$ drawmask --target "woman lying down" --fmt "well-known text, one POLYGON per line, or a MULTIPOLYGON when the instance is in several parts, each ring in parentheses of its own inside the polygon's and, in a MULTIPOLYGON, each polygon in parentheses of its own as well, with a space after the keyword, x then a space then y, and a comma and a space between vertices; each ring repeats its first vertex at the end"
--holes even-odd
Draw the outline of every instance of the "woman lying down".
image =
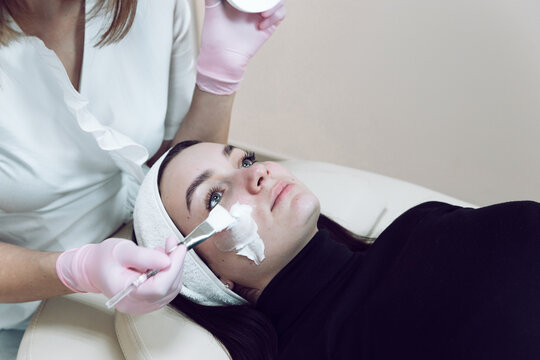
POLYGON ((141 188, 135 211, 135 229, 139 243, 149 246, 158 245, 165 236, 187 234, 206 218, 212 208, 219 204, 227 209, 244 207, 258 226, 255 238, 238 247, 222 246, 230 241, 229 230, 218 234, 189 251, 185 261, 182 291, 172 304, 217 337, 235 359, 540 359, 540 205, 533 202, 513 202, 473 209, 435 202, 421 204, 402 214, 369 246, 364 246, 345 231, 336 228, 320 214, 318 198, 281 166, 272 162, 256 162, 254 156, 234 147, 210 143, 183 142, 177 145, 151 169, 141 188))

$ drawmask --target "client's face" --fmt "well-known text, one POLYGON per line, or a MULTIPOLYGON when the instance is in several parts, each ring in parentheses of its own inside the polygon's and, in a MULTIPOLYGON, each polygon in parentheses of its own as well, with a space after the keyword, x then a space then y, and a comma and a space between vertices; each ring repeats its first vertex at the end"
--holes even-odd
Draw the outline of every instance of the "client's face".
POLYGON ((229 236, 229 232, 223 232, 197 246, 196 251, 220 279, 231 287, 238 286, 262 291, 269 282, 306 244, 317 231, 316 224, 319 214, 319 203, 315 195, 299 182, 281 165, 271 162, 255 163, 253 158, 242 150, 214 143, 200 143, 182 150, 167 166, 162 176, 160 187, 163 203, 169 214, 185 236, 190 232, 208 216, 210 210, 219 203, 228 210, 237 202, 253 207, 252 216, 258 226, 258 233, 265 245, 265 258, 258 266, 246 257, 238 255, 234 252, 222 252, 214 244, 223 236, 229 236))

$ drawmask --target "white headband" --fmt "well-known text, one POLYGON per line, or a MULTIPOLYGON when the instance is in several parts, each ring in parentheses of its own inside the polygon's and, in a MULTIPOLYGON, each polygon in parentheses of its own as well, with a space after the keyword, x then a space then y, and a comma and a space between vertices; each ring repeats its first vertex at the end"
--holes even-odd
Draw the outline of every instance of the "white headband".
MULTIPOLYGON (((152 166, 142 183, 136 200, 134 212, 134 228, 137 240, 140 245, 147 247, 165 247, 165 242, 168 237, 173 236, 181 240, 184 238, 166 211, 160 197, 157 181, 159 168, 168 151, 152 166)), ((180 292, 182 295, 199 304, 213 306, 247 304, 246 300, 226 287, 192 249, 187 252, 184 263, 183 286, 180 292)))

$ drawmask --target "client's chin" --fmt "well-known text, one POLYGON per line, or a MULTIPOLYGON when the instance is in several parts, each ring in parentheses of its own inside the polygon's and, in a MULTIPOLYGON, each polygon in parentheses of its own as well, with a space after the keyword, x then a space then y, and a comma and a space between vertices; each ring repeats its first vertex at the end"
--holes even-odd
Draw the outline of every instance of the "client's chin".
POLYGON ((291 208, 291 213, 294 214, 295 220, 295 226, 298 226, 300 231, 303 232, 302 237, 306 239, 306 243, 314 236, 317 230, 317 223, 320 213, 320 203, 318 198, 314 194, 309 191, 303 191, 295 195, 290 204, 291 208))

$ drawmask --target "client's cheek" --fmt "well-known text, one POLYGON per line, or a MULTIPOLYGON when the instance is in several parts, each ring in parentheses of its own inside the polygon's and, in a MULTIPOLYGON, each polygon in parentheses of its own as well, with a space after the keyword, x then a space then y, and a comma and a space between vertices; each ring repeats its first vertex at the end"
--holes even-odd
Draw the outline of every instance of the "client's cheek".
POLYGON ((242 191, 234 190, 230 190, 228 195, 226 199, 226 204, 220 204, 226 207, 229 211, 234 204, 238 203, 251 206, 252 208, 256 208, 257 204, 252 194, 251 194, 246 190, 242 191))
POLYGON ((290 176, 292 177, 291 173, 284 167, 281 165, 277 163, 269 161, 270 162, 265 162, 265 165, 267 169, 271 172, 272 176, 290 176))
POLYGON ((214 238, 214 243, 217 249, 223 252, 236 252, 236 254, 246 257, 258 266, 264 259, 264 244, 258 233, 258 225, 252 216, 253 208, 245 204, 236 203, 230 208, 229 213, 236 220, 227 229, 214 238))

